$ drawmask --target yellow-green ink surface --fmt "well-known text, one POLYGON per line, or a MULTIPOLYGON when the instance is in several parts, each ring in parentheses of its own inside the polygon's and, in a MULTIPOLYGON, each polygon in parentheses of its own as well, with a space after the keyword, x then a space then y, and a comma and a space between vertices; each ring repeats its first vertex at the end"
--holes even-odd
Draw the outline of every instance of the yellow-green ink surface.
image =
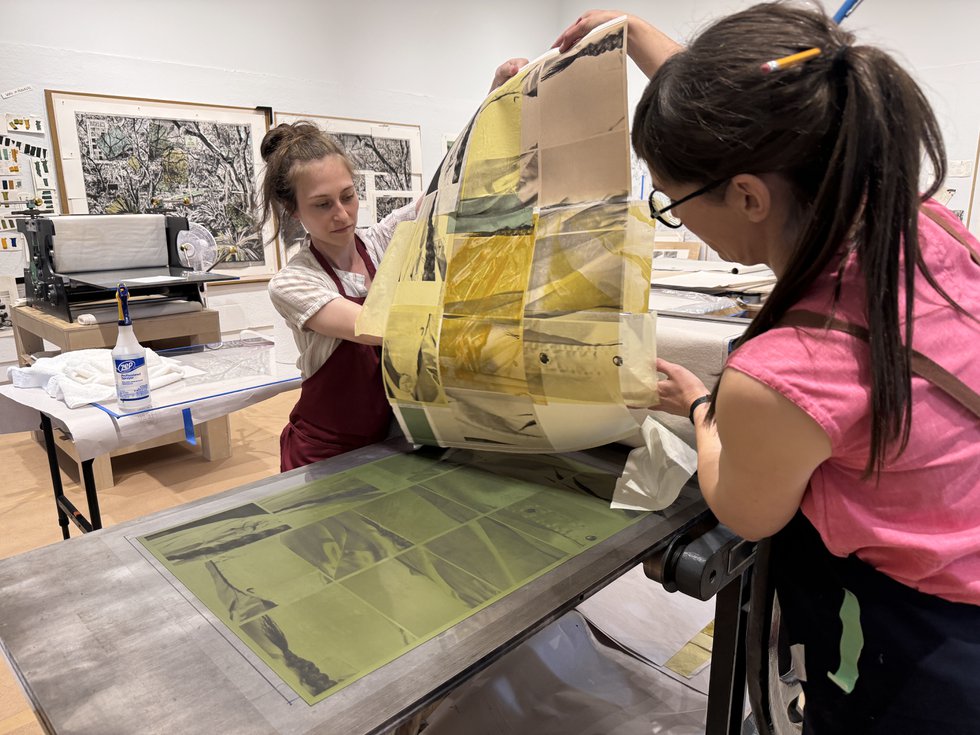
POLYGON ((489 454, 458 450, 439 460, 413 455, 396 455, 332 475, 292 490, 138 539, 163 565, 310 705, 359 679, 576 555, 633 524, 643 514, 609 509, 608 501, 617 476, 562 457, 489 454))

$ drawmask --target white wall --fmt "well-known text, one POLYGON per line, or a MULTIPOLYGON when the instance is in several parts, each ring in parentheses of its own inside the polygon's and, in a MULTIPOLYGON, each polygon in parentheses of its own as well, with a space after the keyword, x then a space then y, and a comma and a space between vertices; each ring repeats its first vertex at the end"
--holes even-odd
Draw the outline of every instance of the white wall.
MULTIPOLYGON (((332 2, 312 0, 172 0, 166 3, 147 0, 47 0, 43 3, 4 2, 5 32, 0 39, 0 92, 30 84, 31 91, 0 101, 0 111, 44 115, 44 88, 240 106, 269 106, 279 110, 421 124, 424 178, 427 182, 441 160, 442 136, 459 131, 482 99, 496 64, 511 56, 534 57, 548 48, 560 30, 593 3, 579 0, 499 0, 493 3, 465 3, 452 0, 332 2)), ((980 124, 980 3, 973 0, 866 0, 846 23, 864 41, 878 43, 895 52, 924 87, 941 119, 950 159, 974 161, 980 124)), ((712 19, 751 4, 748 0, 691 0, 659 4, 627 0, 619 6, 650 19, 675 38, 683 40, 712 19)), ((245 327, 268 329, 272 312, 262 284, 212 288, 212 302, 221 309, 223 327, 230 335, 245 327)), ((971 180, 962 178, 949 181, 958 191, 950 207, 967 209, 971 180)), ((634 66, 630 72, 631 98, 635 104, 646 81, 634 66)), ((0 361, 5 351, 0 338, 0 361)))
MULTIPOLYGON (((441 160, 444 135, 456 136, 483 99, 497 65, 510 57, 541 54, 551 44, 560 18, 556 3, 517 0, 464 4, 451 0, 332 2, 313 0, 175 0, 164 3, 146 0, 46 0, 41 4, 4 2, 5 33, 0 38, 0 92, 31 84, 32 90, 0 101, 0 113, 45 115, 43 90, 49 89, 250 107, 268 106, 281 111, 370 119, 421 125, 424 186, 441 160)), ((262 283, 209 288, 209 301, 221 310, 222 328, 231 335, 243 328, 271 328, 273 311, 262 283)), ((6 356, 0 339, 0 361, 6 356)))
MULTIPOLYGON (((878 45, 893 54, 922 86, 941 123, 949 161, 969 160, 971 167, 976 157, 980 130, 980 3, 975 0, 865 0, 842 25, 857 35, 857 42, 878 45)), ((698 30, 723 15, 752 5, 751 0, 685 0, 681 2, 656 3, 625 0, 616 4, 624 11, 636 14, 653 23, 670 36, 682 42, 693 37, 698 30)), ((948 178, 947 185, 958 190, 949 204, 950 209, 968 209, 971 177, 948 178)), ((587 1, 563 0, 560 4, 562 28, 574 21, 580 13, 596 5, 587 1)), ((632 108, 641 95, 645 79, 632 64, 629 80, 632 108)), ((842 0, 822 0, 821 4, 832 14, 840 5, 842 0)), ((971 230, 980 233, 980 212, 974 210, 971 230)))

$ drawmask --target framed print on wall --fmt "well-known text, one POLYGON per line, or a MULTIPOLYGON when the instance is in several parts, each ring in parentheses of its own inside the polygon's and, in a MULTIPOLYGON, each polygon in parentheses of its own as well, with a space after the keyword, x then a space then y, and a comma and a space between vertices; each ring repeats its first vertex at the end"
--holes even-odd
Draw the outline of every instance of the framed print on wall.
POLYGON ((217 269, 245 280, 269 278, 280 266, 278 248, 268 229, 263 233, 258 217, 260 144, 268 128, 268 115, 261 109, 205 105, 192 103, 45 90, 61 193, 62 211, 73 214, 165 212, 201 224, 213 235, 221 251, 234 250, 217 269))
POLYGON ((976 237, 980 232, 980 198, 977 185, 977 172, 980 165, 980 139, 978 139, 978 145, 973 167, 966 222, 968 228, 976 237))
MULTIPOLYGON (((275 112, 274 125, 304 121, 312 123, 336 138, 355 164, 355 184, 359 200, 358 227, 364 227, 378 222, 392 211, 416 200, 422 192, 421 135, 419 126, 309 114, 275 112)), ((298 239, 306 236, 301 227, 292 227, 284 232, 283 250, 289 254, 298 239)))

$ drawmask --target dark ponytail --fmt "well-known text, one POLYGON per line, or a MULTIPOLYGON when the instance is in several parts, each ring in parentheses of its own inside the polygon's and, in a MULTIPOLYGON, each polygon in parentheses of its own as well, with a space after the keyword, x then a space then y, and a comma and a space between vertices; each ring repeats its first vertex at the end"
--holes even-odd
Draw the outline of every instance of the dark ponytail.
POLYGON ((295 167, 300 164, 318 160, 331 155, 339 156, 353 176, 354 166, 344 150, 336 140, 310 122, 301 121, 291 124, 283 123, 268 131, 262 140, 260 152, 266 165, 262 186, 262 207, 261 216, 263 227, 270 220, 273 224, 273 239, 279 235, 285 222, 296 210, 295 186, 292 179, 295 167))
POLYGON ((866 473, 881 470, 889 447, 897 438, 899 453, 906 447, 911 425, 911 355, 914 268, 901 269, 901 263, 915 263, 935 289, 952 303, 927 270, 919 252, 917 222, 920 203, 933 195, 945 177, 945 153, 938 124, 926 99, 911 77, 887 54, 871 46, 859 46, 819 8, 786 3, 766 3, 722 19, 704 31, 687 49, 668 59, 651 80, 636 111, 632 140, 637 152, 659 176, 676 183, 703 183, 745 173, 780 172, 790 183, 795 194, 798 235, 785 269, 765 304, 741 338, 739 345, 774 327, 822 273, 837 266, 839 275, 848 249, 854 249, 865 289, 865 308, 870 336, 871 392, 871 447, 866 473), (770 74, 762 74, 760 64, 813 47, 823 51, 816 59, 770 74), (923 151, 935 177, 923 194, 919 189, 923 151), (904 272, 905 304, 898 301, 899 274, 904 272), (903 309, 905 332, 900 329, 899 308, 903 309))

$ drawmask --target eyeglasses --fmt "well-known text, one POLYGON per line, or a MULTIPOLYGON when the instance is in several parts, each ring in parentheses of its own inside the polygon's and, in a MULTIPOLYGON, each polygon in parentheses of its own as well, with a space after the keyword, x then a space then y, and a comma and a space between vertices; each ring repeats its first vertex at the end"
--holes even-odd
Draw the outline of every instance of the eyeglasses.
POLYGON ((652 189, 648 199, 650 216, 670 228, 679 228, 683 224, 679 217, 669 212, 673 208, 708 192, 729 180, 727 178, 712 182, 688 195, 676 201, 672 200, 663 192, 657 189, 652 189))

